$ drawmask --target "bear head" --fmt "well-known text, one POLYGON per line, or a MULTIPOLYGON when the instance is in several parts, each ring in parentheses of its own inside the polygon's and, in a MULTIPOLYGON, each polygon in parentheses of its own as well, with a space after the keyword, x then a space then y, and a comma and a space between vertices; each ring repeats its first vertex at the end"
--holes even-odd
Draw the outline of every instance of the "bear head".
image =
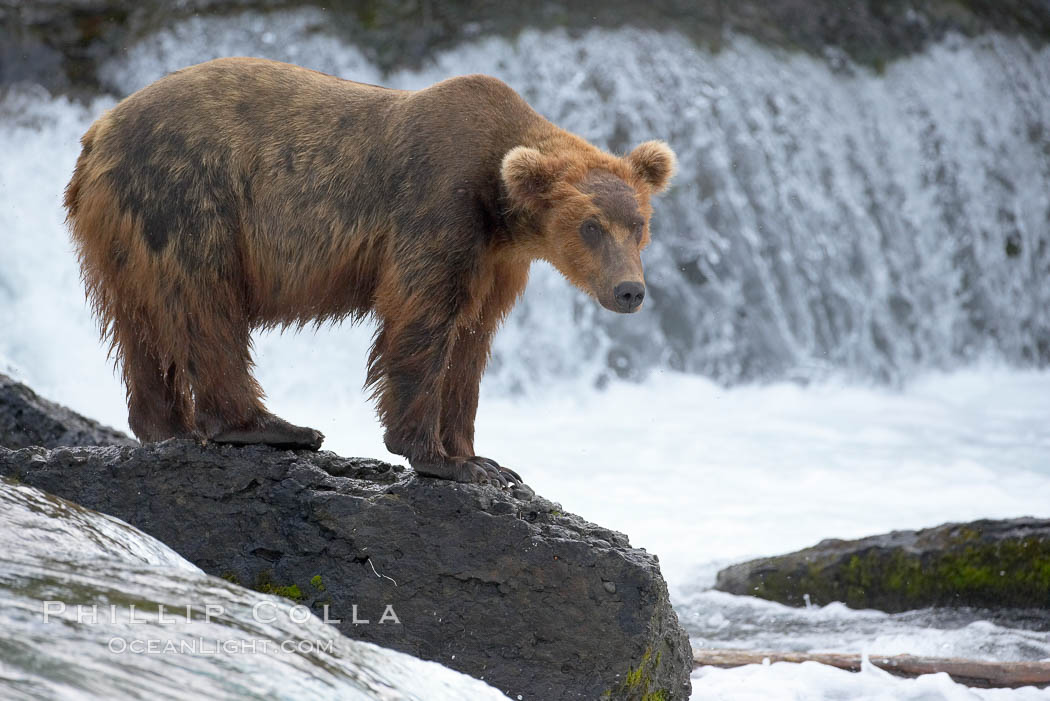
POLYGON ((574 285, 598 300, 601 305, 614 312, 629 313, 639 310, 646 291, 640 253, 649 244, 650 196, 666 188, 676 166, 675 155, 663 141, 648 141, 621 158, 603 153, 587 145, 551 154, 526 146, 519 146, 506 153, 501 163, 501 177, 512 207, 529 213, 531 225, 540 238, 535 255, 551 263, 574 285))

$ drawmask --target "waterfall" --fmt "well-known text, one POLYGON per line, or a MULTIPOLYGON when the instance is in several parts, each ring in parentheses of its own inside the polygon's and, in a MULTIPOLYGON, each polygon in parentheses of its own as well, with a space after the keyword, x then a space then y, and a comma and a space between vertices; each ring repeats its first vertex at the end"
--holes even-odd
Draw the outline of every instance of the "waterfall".
MULTIPOLYGON (((1050 48, 1033 48, 1024 38, 950 36, 920 53, 872 70, 830 50, 823 58, 771 48, 744 37, 730 37, 717 52, 699 47, 680 34, 628 29, 566 33, 525 30, 514 39, 486 38, 440 53, 421 69, 382 74, 359 50, 328 33, 322 11, 306 10, 189 19, 141 40, 100 73, 115 94, 124 95, 177 68, 222 55, 256 55, 289 61, 355 80, 414 90, 452 75, 483 72, 503 78, 551 121, 617 153, 649 138, 667 139, 679 156, 680 171, 670 191, 655 202, 653 243, 644 255, 650 292, 642 313, 624 317, 603 310, 544 265, 535 266, 528 291, 497 340, 486 385, 503 392, 570 375, 600 382, 611 376, 639 378, 654 367, 707 375, 725 384, 777 378, 815 379, 829 374, 897 383, 929 368, 949 368, 989 358, 1021 366, 1046 366, 1050 351, 1050 48)), ((77 148, 70 133, 62 133, 62 164, 32 186, 61 190, 77 148)), ((6 237, 64 237, 58 213, 49 213, 43 233, 16 219, 6 230, 6 237)), ((16 315, 27 294, 12 261, 0 263, 0 292, 13 296, 16 315)), ((87 109, 69 107, 55 119, 85 127, 108 100, 87 109)), ((3 165, 4 197, 18 199, 23 188, 18 164, 3 165)), ((368 344, 368 331, 335 336, 331 353, 368 344)), ((8 342, 0 351, 18 365, 27 362, 8 342)))

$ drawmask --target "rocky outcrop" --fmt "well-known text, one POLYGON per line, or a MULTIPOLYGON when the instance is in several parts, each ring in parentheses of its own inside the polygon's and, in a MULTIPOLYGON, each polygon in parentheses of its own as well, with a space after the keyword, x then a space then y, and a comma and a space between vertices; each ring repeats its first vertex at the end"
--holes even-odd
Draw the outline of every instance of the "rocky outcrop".
MULTIPOLYGON (((691 654, 688 638, 678 623, 655 557, 630 545, 626 537, 562 511, 558 504, 536 497, 526 501, 494 488, 421 478, 405 468, 367 459, 341 457, 329 452, 292 452, 260 447, 202 446, 186 439, 142 446, 0 449, 0 474, 121 519, 159 539, 205 571, 252 588, 288 597, 331 619, 346 635, 438 662, 491 683, 514 699, 597 699, 688 698, 691 654)), ((0 444, 17 442, 0 434, 0 444)))
POLYGON ((901 531, 855 540, 825 540, 815 546, 793 553, 734 565, 719 572, 715 588, 730 593, 755 596, 795 606, 841 601, 854 608, 873 608, 891 612, 934 606, 969 606, 995 608, 1031 608, 1050 609, 1050 519, 1021 518, 1009 520, 983 520, 961 524, 954 523, 917 531, 901 531))
POLYGON ((137 445, 137 441, 118 431, 87 418, 65 407, 38 396, 33 390, 5 375, 0 373, 0 446, 15 449, 31 446, 52 448, 60 446, 137 445))
POLYGON ((644 4, 626 0, 592 0, 569 3, 493 3, 486 0, 456 0, 442 3, 418 2, 317 3, 301 0, 183 0, 175 4, 158 0, 97 0, 47 1, 0 0, 0 84, 22 81, 35 82, 55 91, 96 93, 101 87, 96 67, 141 37, 182 18, 204 14, 223 15, 244 10, 267 11, 297 7, 322 7, 331 19, 323 29, 357 46, 383 70, 417 65, 436 51, 483 36, 514 36, 524 28, 580 30, 628 26, 684 33, 702 46, 717 47, 727 33, 746 34, 763 43, 822 55, 829 51, 843 53, 858 62, 878 67, 896 57, 917 51, 951 31, 971 35, 987 31, 1023 34, 1040 43, 1050 39, 1050 5, 1042 0, 862 0, 846 3, 836 0, 750 0, 684 3, 679 0, 653 0, 644 4))

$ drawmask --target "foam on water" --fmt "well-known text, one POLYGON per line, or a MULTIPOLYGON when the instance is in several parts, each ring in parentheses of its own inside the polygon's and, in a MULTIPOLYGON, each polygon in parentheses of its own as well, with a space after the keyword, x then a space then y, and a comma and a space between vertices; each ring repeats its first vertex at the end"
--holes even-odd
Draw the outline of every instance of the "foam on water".
POLYGON ((774 701, 808 699, 847 699, 851 701, 957 701, 996 700, 1025 701, 1044 700, 1048 698, 1047 691, 1028 687, 1020 689, 973 689, 954 683, 946 674, 924 675, 916 679, 902 679, 871 666, 856 674, 811 662, 799 664, 777 663, 770 665, 753 665, 727 670, 708 667, 695 671, 692 679, 694 699, 721 699, 736 701, 774 701))
MULTIPOLYGON (((106 70, 106 80, 126 93, 179 66, 229 54, 268 55, 360 80, 415 89, 452 74, 480 71, 503 77, 551 120, 617 150, 652 136, 670 139, 683 168, 674 190, 657 207, 648 259, 652 307, 628 319, 608 314, 574 291, 551 269, 538 265, 525 298, 500 335, 478 415, 478 450, 521 470, 539 492, 659 554, 682 616, 697 644, 1035 659, 1050 654, 1020 620, 984 621, 980 611, 949 619, 930 612, 912 618, 834 608, 797 611, 705 591, 719 565, 810 545, 825 537, 850 537, 979 517, 1046 516, 1050 479, 1050 375, 1003 367, 1045 359, 1050 316, 1050 201, 1050 51, 1005 38, 952 39, 876 74, 841 63, 773 51, 739 38, 713 56, 677 37, 628 30, 567 35, 524 32, 515 40, 489 39, 444 53, 423 69, 381 76, 358 51, 314 29, 325 22, 315 11, 188 21, 145 41, 106 70), (636 374, 652 368, 647 381, 593 391, 597 377, 636 374), (759 376, 782 382, 726 390, 722 383, 759 376), (902 390, 869 385, 872 380, 907 378, 902 390), (971 367, 942 376, 930 370, 962 362, 971 367), (788 377, 824 378, 806 387, 781 381, 788 377)), ((60 204, 85 128, 114 100, 104 97, 86 106, 26 90, 0 99, 0 361, 41 393, 126 430, 125 400, 87 311, 60 204)), ((257 337, 258 374, 276 414, 323 430, 333 451, 391 459, 361 388, 371 328, 366 326, 257 337)), ((810 664, 698 672, 696 698, 974 698, 944 677, 900 681, 872 669, 856 676, 810 664)))

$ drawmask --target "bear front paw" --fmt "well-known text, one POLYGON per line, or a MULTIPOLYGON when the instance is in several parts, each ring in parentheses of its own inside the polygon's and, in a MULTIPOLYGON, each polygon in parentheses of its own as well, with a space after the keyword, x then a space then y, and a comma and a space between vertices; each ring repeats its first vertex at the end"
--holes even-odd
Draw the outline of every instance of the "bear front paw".
POLYGON ((466 483, 487 484, 503 489, 511 489, 517 497, 520 491, 522 498, 533 496, 532 490, 527 487, 518 473, 500 465, 494 460, 479 456, 449 458, 441 462, 413 462, 412 465, 416 472, 422 475, 466 483))

